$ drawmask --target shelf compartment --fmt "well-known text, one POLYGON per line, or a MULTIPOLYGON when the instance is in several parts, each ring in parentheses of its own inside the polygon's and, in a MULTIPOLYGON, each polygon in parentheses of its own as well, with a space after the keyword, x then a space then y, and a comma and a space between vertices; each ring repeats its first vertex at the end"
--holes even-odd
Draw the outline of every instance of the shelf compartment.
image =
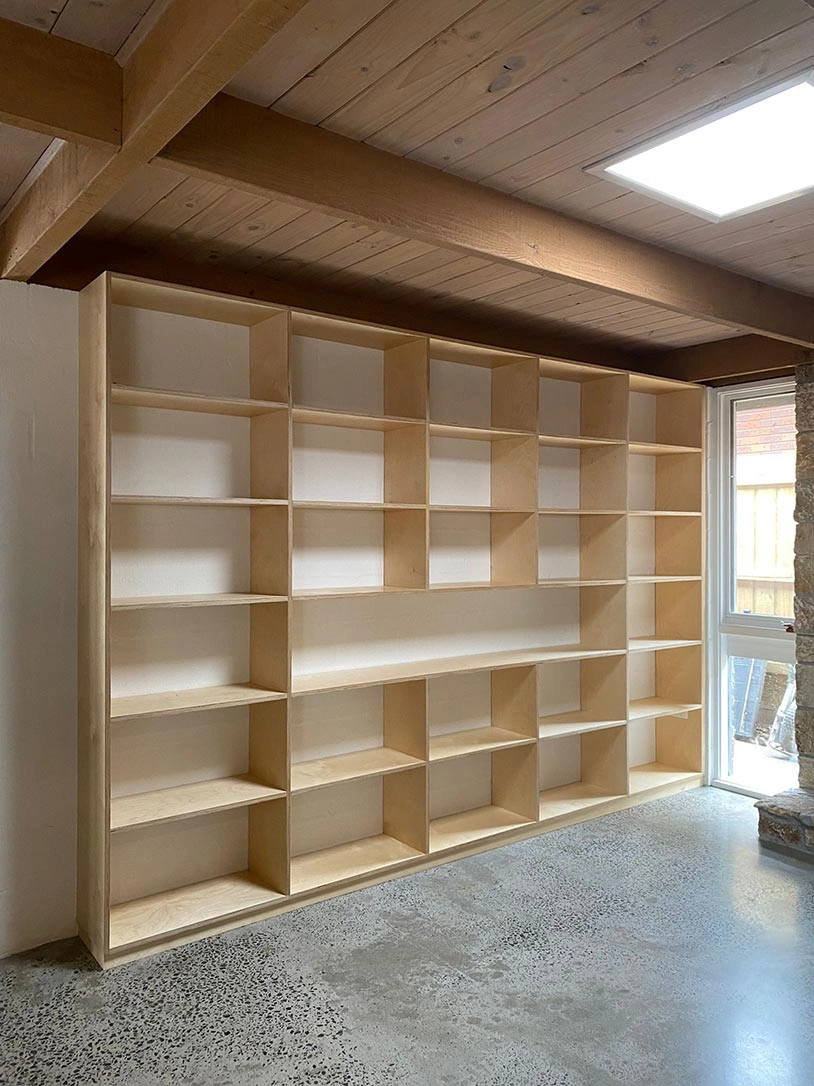
POLYGON ((656 516, 651 518, 638 516, 630 519, 628 525, 628 561, 630 578, 633 582, 645 578, 680 578, 701 576, 703 559, 702 522, 701 517, 685 517, 671 518, 656 516))
POLYGON ((627 756, 626 727, 622 725, 592 731, 582 734, 547 738, 539 744, 539 819, 544 820, 562 816, 627 794, 627 756))
POLYGON ((320 787, 358 778, 381 775, 413 767, 421 764, 421 760, 385 747, 378 747, 291 765, 291 793, 320 787))
POLYGON ((429 761, 438 761, 485 751, 489 751, 532 743, 535 739, 496 727, 480 727, 429 738, 429 761))
POLYGON ((587 448, 592 442, 598 445, 607 442, 625 442, 627 438, 628 383, 626 374, 612 374, 578 368, 553 370, 548 365, 548 360, 540 360, 538 427, 540 434, 573 442, 584 441, 587 448))
POLYGON ((339 883, 420 857, 426 852, 426 769, 422 766, 385 775, 363 778, 296 793, 291 796, 291 893, 296 894, 339 883))
POLYGON ((117 598, 111 599, 111 609, 115 611, 151 608, 160 608, 232 606, 284 602, 288 601, 286 596, 266 595, 255 593, 218 593, 201 595, 155 596, 117 598))
POLYGON ((628 720, 653 719, 668 716, 676 716, 686 718, 690 712, 701 709, 700 703, 687 703, 659 697, 644 697, 635 699, 630 702, 628 713, 628 720))
POLYGON ((556 516, 538 515, 538 583, 542 585, 564 580, 606 582, 617 582, 626 578, 626 526, 624 517, 582 515, 578 516, 556 516))
POLYGON ((431 507, 455 507, 499 511, 535 511, 535 488, 537 439, 533 437, 502 437, 487 442, 467 437, 430 436, 429 494, 431 507))
POLYGON ((225 415, 249 418, 277 411, 287 411, 287 404, 242 398, 221 397, 178 391, 113 384, 110 393, 111 403, 115 405, 174 410, 225 415))
POLYGON ((438 677, 428 682, 428 702, 429 762, 435 762, 485 752, 536 743, 536 668, 529 666, 495 671, 438 677))
POLYGON ((699 452, 673 452, 669 455, 642 455, 632 448, 629 460, 629 508, 638 511, 667 512, 701 512, 703 499, 703 454, 699 452))
POLYGON ((668 785, 683 782, 695 782, 700 785, 701 781, 700 771, 684 770, 657 762, 630 767, 630 794, 636 794, 668 785))
POLYGON ((629 433, 632 451, 637 446, 651 446, 654 455, 668 454, 681 447, 701 449, 703 436, 704 392, 702 388, 646 378, 639 375, 630 375, 630 392, 629 403, 630 425, 629 433))
POLYGON ((506 586, 530 585, 535 583, 535 561, 536 527, 534 514, 501 512, 447 512, 432 510, 430 515, 429 578, 431 588, 452 588, 463 585, 506 586))
POLYGON ((430 417, 433 425, 468 427, 481 431, 496 430, 532 433, 536 432, 537 360, 533 357, 433 339, 430 343, 430 417))
POLYGON ((288 881, 286 800, 281 798, 247 807, 216 811, 177 821, 139 826, 111 836, 110 915, 110 949, 114 951, 275 904, 288 893, 288 881))
POLYGON ((540 445, 538 459, 538 509, 542 511, 557 510, 576 512, 624 511, 627 506, 627 450, 623 444, 589 448, 565 448, 540 445))
POLYGON ((247 705, 286 698, 285 692, 266 689, 250 683, 222 685, 204 688, 111 698, 111 720, 185 713, 205 709, 214 709, 238 705, 247 705))
POLYGON ((528 825, 536 820, 536 751, 533 744, 502 748, 434 762, 429 769, 430 851, 435 852, 474 842, 480 839, 528 825))
POLYGON ((538 734, 540 739, 559 736, 572 735, 624 724, 627 710, 627 660, 622 656, 544 664, 537 668, 537 701, 539 709, 538 734))
POLYGON ((247 775, 204 781, 118 797, 111 800, 111 831, 118 831, 144 825, 173 821, 228 808, 239 807, 275 799, 286 795, 283 790, 273 788, 247 775))
POLYGON ((692 642, 701 639, 703 628, 702 601, 702 585, 700 579, 691 581, 645 582, 632 582, 628 588, 628 631, 632 649, 639 652, 648 641, 666 643, 692 642))

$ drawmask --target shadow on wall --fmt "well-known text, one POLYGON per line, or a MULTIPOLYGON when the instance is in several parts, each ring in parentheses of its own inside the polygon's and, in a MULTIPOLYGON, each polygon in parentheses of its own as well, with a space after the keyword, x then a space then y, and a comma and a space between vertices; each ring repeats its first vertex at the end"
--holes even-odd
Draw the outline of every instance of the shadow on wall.
POLYGON ((72 292, 0 281, 0 956, 75 933, 76 741, 76 464, 77 460, 78 296, 72 292))

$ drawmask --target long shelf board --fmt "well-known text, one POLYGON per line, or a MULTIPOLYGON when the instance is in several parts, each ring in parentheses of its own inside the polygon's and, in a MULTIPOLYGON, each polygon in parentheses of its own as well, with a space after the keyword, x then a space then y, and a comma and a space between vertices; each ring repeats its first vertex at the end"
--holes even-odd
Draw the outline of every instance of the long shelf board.
POLYGON ((651 763, 629 768, 630 794, 636 794, 668 784, 694 780, 701 781, 701 773, 697 771, 680 770, 658 762, 651 763))
POLYGON ((424 588, 414 588, 377 585, 379 586, 332 587, 309 589, 295 589, 292 594, 293 600, 299 601, 367 596, 399 594, 424 591, 424 588))
POLYGON ((282 595, 269 595, 253 593, 220 593, 218 594, 116 598, 111 600, 111 610, 122 611, 152 608, 173 608, 263 604, 287 601, 287 597, 282 595))
POLYGON ((287 410, 287 405, 278 402, 238 398, 228 398, 168 390, 119 385, 111 386, 111 403, 117 405, 154 408, 244 417, 252 417, 273 412, 287 410))
POLYGON ((564 436, 541 434, 537 438, 541 446, 570 448, 583 448, 623 446, 627 443, 622 439, 618 439, 584 436, 564 436))
POLYGON ((539 739, 543 739, 585 733, 624 725, 626 721, 622 719, 607 718, 603 719, 588 710, 578 710, 564 713, 541 716, 539 720, 539 739))
POLYGON ((632 455, 679 455, 699 453, 703 451, 700 447, 675 445, 664 443, 640 441, 631 441, 629 444, 629 450, 632 455))
POLYGON ((552 661, 586 659, 622 655, 625 649, 587 649, 577 645, 500 651, 462 656, 377 665, 369 667, 294 675, 292 681, 292 694, 297 695, 392 683, 411 679, 432 677, 452 673, 502 669, 552 661))
POLYGON ((523 582, 501 583, 493 581, 486 580, 482 581, 440 582, 428 585, 428 591, 432 592, 447 591, 462 591, 483 589, 506 588, 535 587, 535 582, 523 582))
POLYGON ((493 805, 489 805, 430 820, 429 841, 430 852, 435 852, 464 845, 483 838, 529 825, 533 821, 506 809, 493 805))
POLYGON ((283 896, 265 886, 248 871, 242 871, 112 906, 110 910, 110 946, 112 950, 147 941, 249 910, 261 908, 282 900, 283 896))
POLYGON ((612 586, 623 586, 626 582, 624 578, 618 579, 582 579, 576 578, 572 579, 564 578, 562 579, 538 579, 537 583, 538 587, 548 587, 552 588, 573 587, 612 586))
POLYGON ((186 506, 227 507, 279 506, 285 506, 289 503, 284 499, 270 499, 239 497, 214 497, 116 494, 111 496, 111 503, 115 505, 186 506))
POLYGON ((446 438, 485 441, 490 442, 523 438, 534 438, 535 434, 528 431, 504 430, 481 427, 470 427, 462 425, 429 423, 429 436, 446 438))
POLYGON ((290 866, 291 894, 303 893, 317 888, 342 882, 401 863, 421 857, 423 853, 388 835, 381 834, 291 858, 290 866))
POLYGON ((348 780, 390 773, 424 764, 422 760, 387 747, 379 747, 293 764, 291 768, 290 789, 292 793, 321 787, 348 780))
POLYGON ((295 510, 304 509, 324 510, 375 511, 398 510, 421 510, 426 509, 425 505, 385 502, 376 503, 372 502, 347 502, 304 500, 294 500, 293 505, 295 510))
POLYGON ((625 509, 570 508, 542 507, 537 510, 538 515, 555 516, 599 516, 620 516, 625 515, 625 509))
POLYGON ((482 506, 478 505, 441 505, 431 504, 429 508, 430 513, 483 513, 487 514, 500 513, 528 516, 533 516, 535 511, 532 509, 508 508, 501 508, 486 505, 482 506))
POLYGON ((493 727, 482 727, 436 736, 431 736, 429 740, 429 761, 440 761, 480 752, 536 743, 535 738, 504 729, 493 727))
POLYGON ((654 584, 665 583, 688 582, 698 582, 703 579, 700 575, 631 575, 628 579, 631 584, 654 584))
POLYGON ((689 712, 697 710, 702 707, 700 703, 684 703, 668 699, 655 697, 644 698, 632 700, 629 705, 628 714, 628 720, 651 719, 666 716, 679 716, 686 717, 689 712))
POLYGON ((644 509, 634 510, 632 509, 627 511, 629 516, 648 517, 689 517, 700 518, 702 515, 701 511, 667 510, 655 509, 644 509))
POLYGON ((374 416, 322 409, 301 407, 294 407, 292 411, 293 422, 297 424, 326 426, 384 432, 407 427, 424 426, 423 420, 395 417, 374 416))
POLYGON ((285 792, 258 782, 247 774, 234 777, 204 781, 137 794, 118 797, 111 800, 111 831, 141 826, 178 820, 209 812, 244 806, 284 796, 285 792))
POLYGON ((285 693, 271 690, 250 684, 231 684, 211 687, 111 698, 110 720, 177 714, 201 710, 236 706, 285 699, 285 693))
POLYGON ((551 819, 562 817, 596 805, 618 799, 618 795, 593 785, 581 782, 569 784, 540 792, 539 818, 541 822, 551 819))
POLYGON ((698 640, 676 639, 648 637, 636 637, 629 640, 629 652, 658 651, 667 649, 700 645, 702 642, 698 640))

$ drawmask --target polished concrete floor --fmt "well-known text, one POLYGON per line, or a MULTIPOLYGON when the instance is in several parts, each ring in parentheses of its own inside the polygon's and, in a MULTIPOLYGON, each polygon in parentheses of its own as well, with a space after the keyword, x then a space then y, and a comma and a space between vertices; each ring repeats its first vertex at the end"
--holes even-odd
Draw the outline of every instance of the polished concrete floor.
POLYGON ((459 1086, 812 1086, 814 1072, 814 868, 758 850, 751 800, 708 789, 664 800, 323 903, 102 974, 73 941, 0 962, 0 1082, 6 1086, 154 1086, 173 1083, 188 1086, 323 1086, 459 1086))

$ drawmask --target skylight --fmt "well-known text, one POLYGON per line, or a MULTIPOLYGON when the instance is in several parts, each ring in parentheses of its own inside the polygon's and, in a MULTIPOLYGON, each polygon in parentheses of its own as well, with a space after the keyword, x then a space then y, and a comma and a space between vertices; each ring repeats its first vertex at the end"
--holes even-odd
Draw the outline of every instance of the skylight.
POLYGON ((596 171, 650 194, 717 220, 740 214, 795 196, 814 187, 814 87, 808 77, 782 88, 655 145, 599 167, 596 171))

